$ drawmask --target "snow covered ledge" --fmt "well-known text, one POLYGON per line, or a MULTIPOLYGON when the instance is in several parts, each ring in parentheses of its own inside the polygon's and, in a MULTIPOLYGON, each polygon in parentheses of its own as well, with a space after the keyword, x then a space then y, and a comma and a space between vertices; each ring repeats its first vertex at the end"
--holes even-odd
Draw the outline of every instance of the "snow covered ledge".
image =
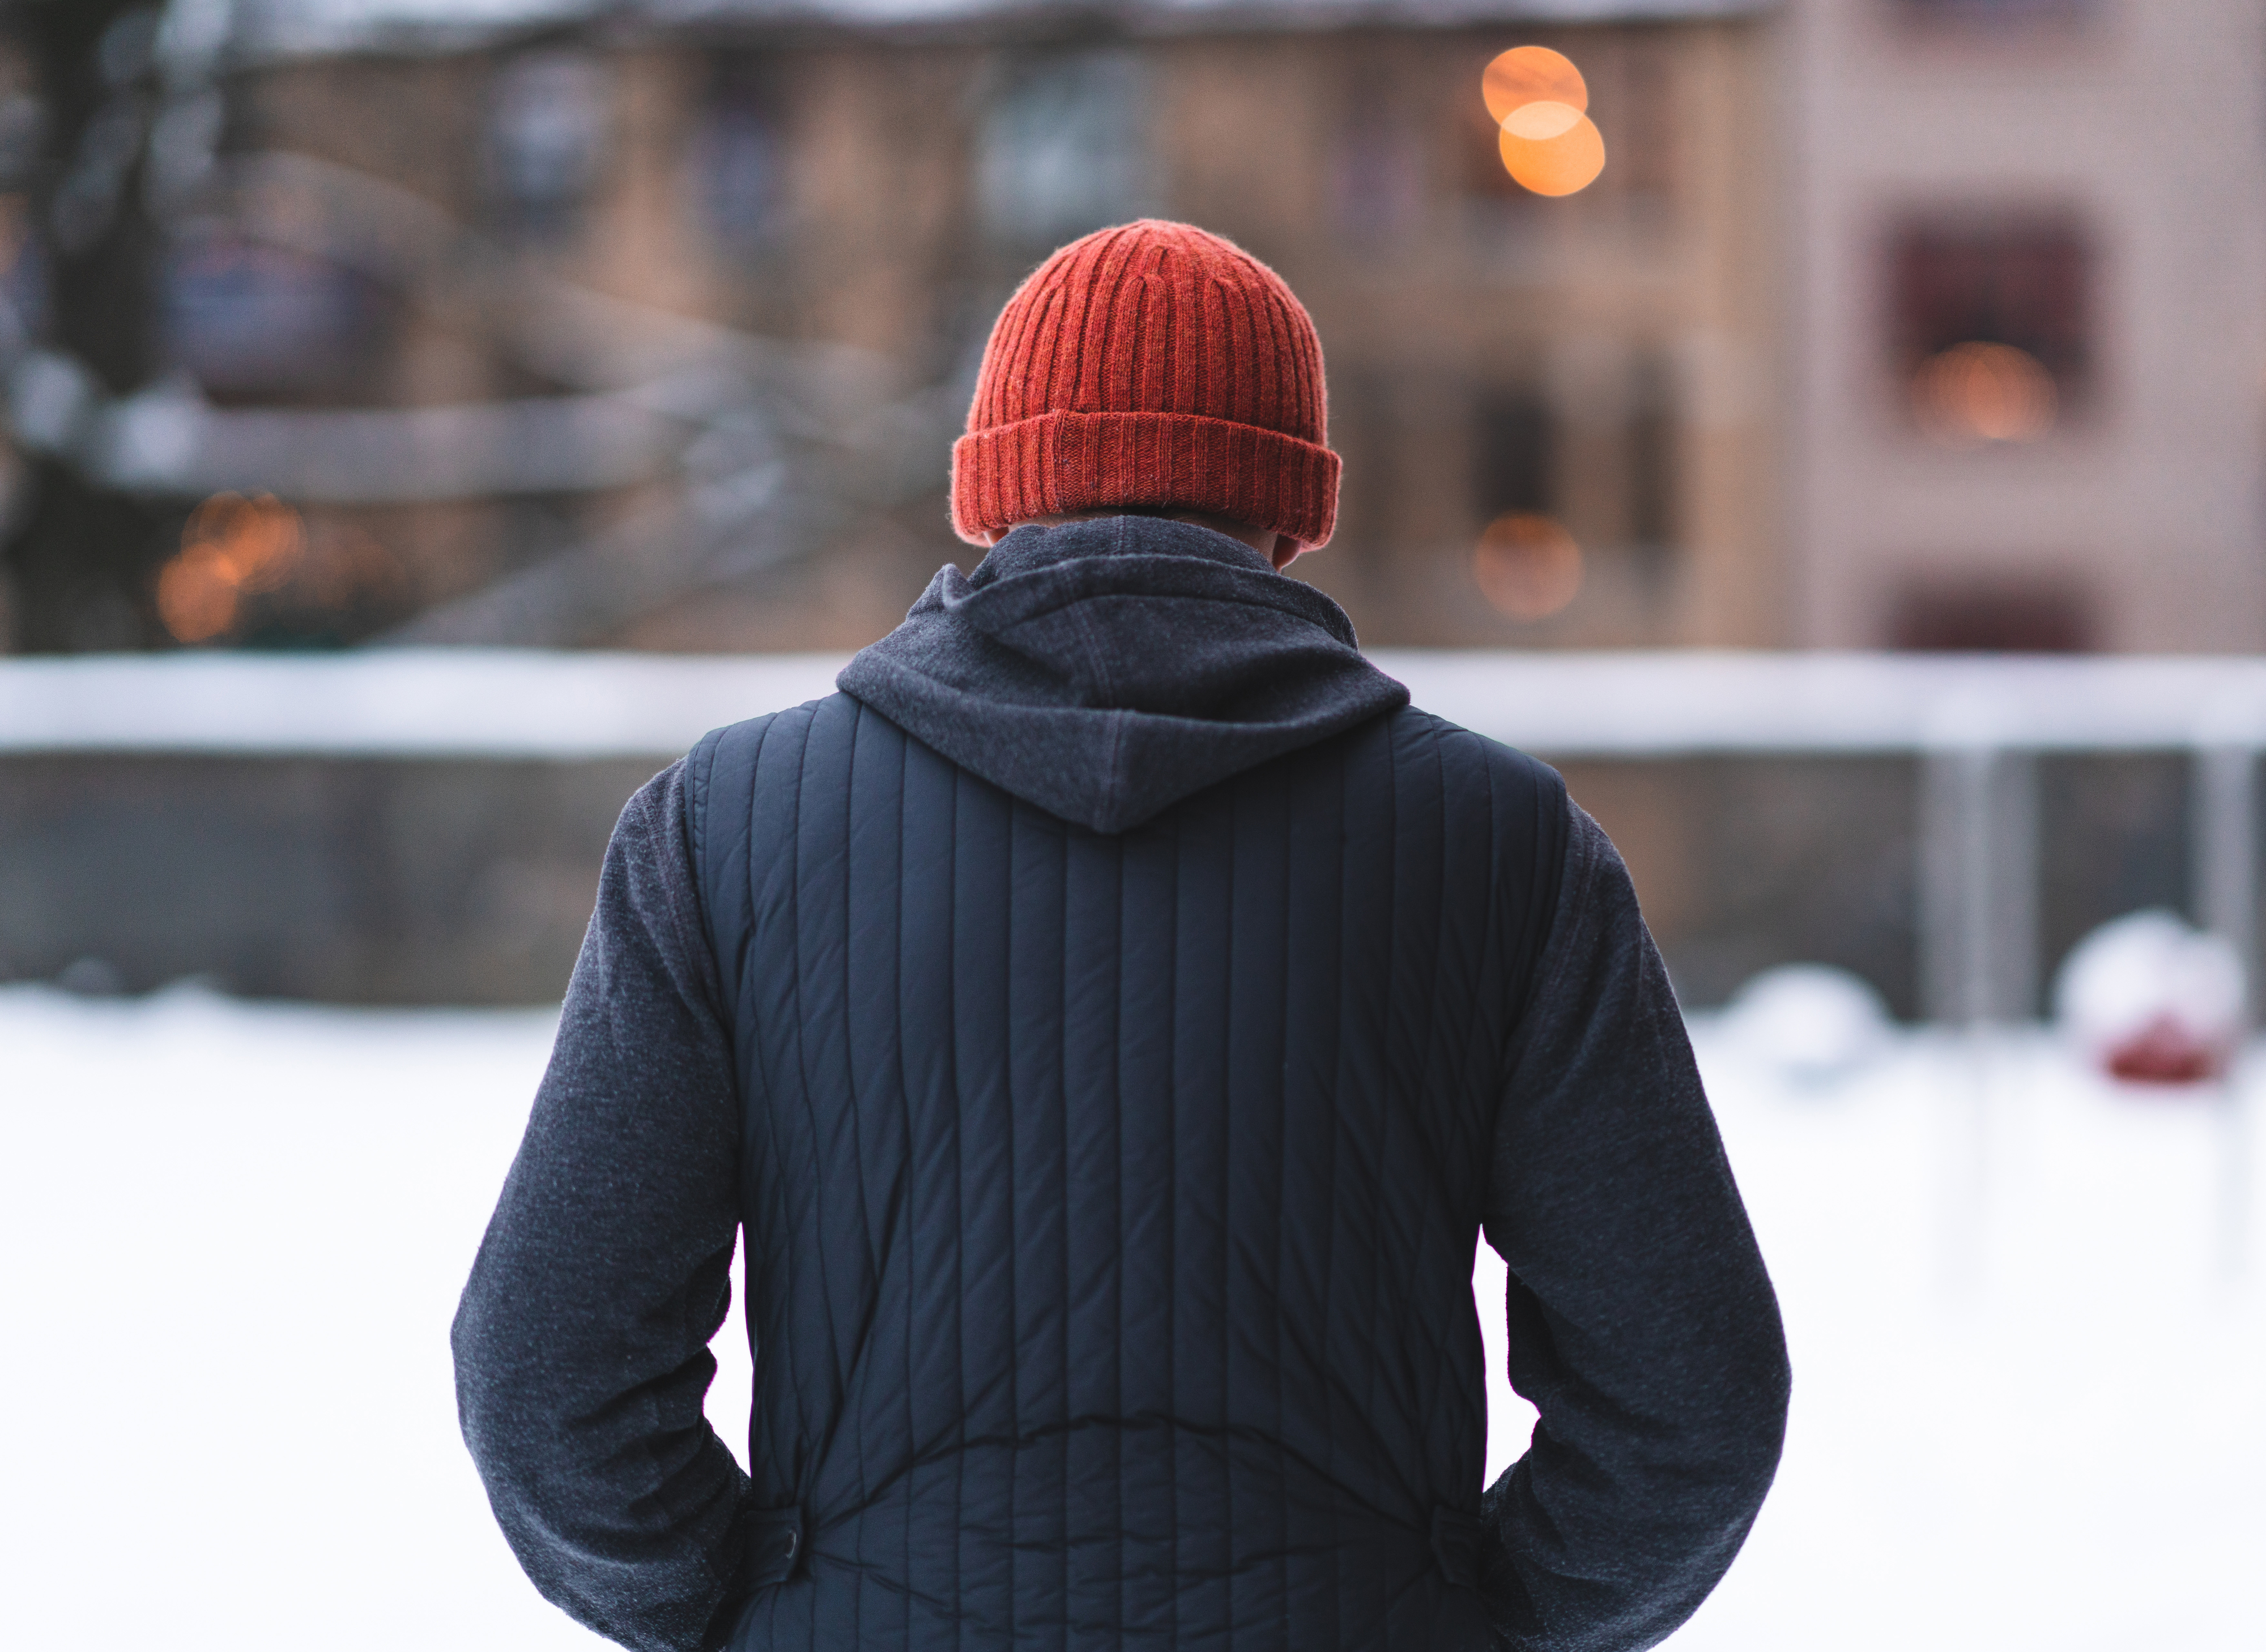
MULTIPOLYGON (((2257 759, 2266 746, 2266 659, 2187 657, 2044 658, 1660 651, 1616 653, 1378 651, 1375 657, 1428 710, 1553 760, 1908 755, 1922 760, 1919 878, 1924 994, 1931 1018, 1976 1022, 2028 1017, 2036 1004, 2038 753, 2183 751, 2193 758, 2197 920, 2227 940, 2257 979, 2257 759)), ((222 653, 0 659, 0 755, 85 753, 558 761, 673 757, 716 726, 828 694, 844 657, 831 653, 706 657, 452 649, 373 649, 326 655, 222 653)))
MULTIPOLYGON (((2266 659, 2189 657, 2010 657, 1657 651, 1606 653, 1380 650, 1373 657, 1428 710, 1539 753, 1558 758, 1920 753, 1955 751, 2255 750, 2266 745, 2266 659)), ((0 753, 96 752, 588 760, 679 753, 712 727, 829 693, 844 656, 820 653, 712 657, 462 649, 374 649, 317 656, 211 652, 0 659, 0 753)))
POLYGON ((208 652, 0 659, 0 753, 94 753, 561 760, 674 756, 713 727, 830 693, 844 657, 829 654, 720 658, 449 649, 399 649, 316 654, 208 652))

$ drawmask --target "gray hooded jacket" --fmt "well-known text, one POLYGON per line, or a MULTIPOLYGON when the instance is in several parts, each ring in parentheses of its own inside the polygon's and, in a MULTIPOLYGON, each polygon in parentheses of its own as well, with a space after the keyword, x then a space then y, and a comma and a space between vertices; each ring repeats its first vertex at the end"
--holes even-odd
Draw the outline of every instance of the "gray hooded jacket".
POLYGON ((1359 656, 1341 612, 1232 539, 1184 524, 1132 517, 1011 535, 969 578, 946 569, 898 631, 858 658, 830 699, 722 730, 632 798, 615 833, 552 1059, 455 1325, 463 1428, 504 1530, 538 1588, 582 1621, 633 1648, 1020 1645, 1289 1648, 1481 1646, 1586 1652, 1650 1646, 1690 1615, 1736 1554, 1776 1466, 1788 1383, 1779 1319, 1662 971, 1613 849, 1542 766, 1423 714, 1359 656), (1509 1263, 1509 1379, 1540 1412, 1531 1450, 1482 1493, 1485 1412, 1469 1262, 1480 1231, 1509 1263), (757 1387, 744 1474, 701 1415, 735 1238, 744 1230, 757 1387))

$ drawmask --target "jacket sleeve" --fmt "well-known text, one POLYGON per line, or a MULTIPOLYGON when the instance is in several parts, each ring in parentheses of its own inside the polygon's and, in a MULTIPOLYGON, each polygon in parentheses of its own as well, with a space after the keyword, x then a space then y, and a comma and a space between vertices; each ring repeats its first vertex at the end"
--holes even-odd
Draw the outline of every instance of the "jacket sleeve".
POLYGON ((457 1315, 452 1334, 461 1425, 500 1524, 530 1577, 545 1597, 588 1627, 627 1647, 690 1651, 714 1642, 736 1587, 735 1524, 747 1481, 701 1408, 716 1365, 706 1348, 727 1313, 736 1219, 737 1112, 727 1036, 720 1016, 683 833, 682 762, 644 787, 626 805, 607 851, 593 916, 570 984, 550 1063, 457 1315))
POLYGON ((1540 1413, 1529 1452, 1486 1493, 1486 1586, 1498 1644, 1528 1652, 1612 1652, 1651 1647, 1691 1616, 1737 1554, 1775 1474, 1791 1380, 1777 1304, 1713 1121, 1671 988, 1618 854, 1597 824, 1571 803, 1568 837, 1555 917, 1516 1044, 1493 1148, 1485 1234, 1508 1265, 1509 1378, 1540 1413))

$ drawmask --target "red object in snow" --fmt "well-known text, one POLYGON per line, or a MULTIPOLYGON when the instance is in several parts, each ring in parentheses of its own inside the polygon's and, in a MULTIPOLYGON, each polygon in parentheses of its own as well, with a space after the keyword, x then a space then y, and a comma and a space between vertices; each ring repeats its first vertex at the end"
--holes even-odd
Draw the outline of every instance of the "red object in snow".
POLYGON ((2129 913, 2100 927, 2078 945, 2063 965, 2055 992, 2058 1014, 2067 1033, 2090 1062, 2115 1081, 2151 1087, 2206 1087, 2223 1078, 2233 1064, 2246 1030, 2244 972, 2239 957, 2226 938, 2199 932, 2173 913, 2153 910, 2129 913))
POLYGON ((2159 1085, 2192 1085, 2216 1081, 2226 1070, 2228 1050, 2197 1038, 2193 1031, 2170 1015, 2156 1016, 2138 1031, 2114 1043, 2103 1053, 2103 1062, 2109 1074, 2118 1080, 2159 1085))

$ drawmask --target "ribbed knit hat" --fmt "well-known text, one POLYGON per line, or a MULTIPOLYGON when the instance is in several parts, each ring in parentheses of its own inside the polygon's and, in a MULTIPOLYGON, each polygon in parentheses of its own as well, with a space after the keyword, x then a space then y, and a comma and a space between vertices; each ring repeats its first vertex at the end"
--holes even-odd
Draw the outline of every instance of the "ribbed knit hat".
POLYGON ((956 533, 974 544, 1032 518, 1115 506, 1173 506, 1210 513, 1276 532, 1309 549, 1327 542, 1334 529, 1341 463, 1327 445, 1326 397, 1320 344, 1307 312, 1277 274, 1229 242, 1187 223, 1146 220, 1093 233, 1056 251, 1021 285, 993 326, 963 437, 954 444, 951 509, 956 533))

